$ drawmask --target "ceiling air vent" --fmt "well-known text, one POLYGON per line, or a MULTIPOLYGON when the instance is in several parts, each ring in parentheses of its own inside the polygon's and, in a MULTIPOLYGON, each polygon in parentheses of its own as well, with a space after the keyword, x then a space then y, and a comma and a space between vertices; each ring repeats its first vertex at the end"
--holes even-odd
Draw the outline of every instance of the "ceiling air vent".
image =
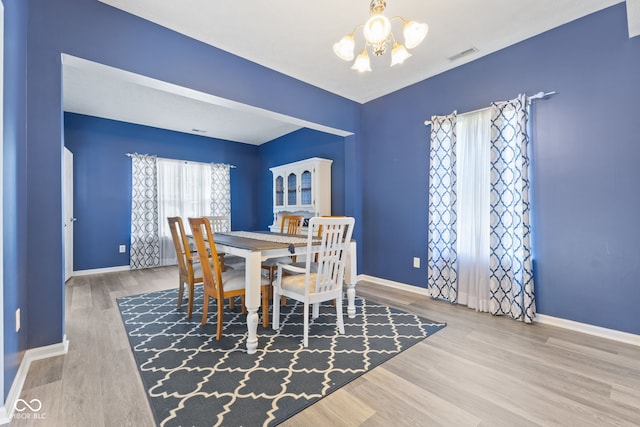
POLYGON ((474 47, 470 47, 472 48, 467 49, 452 56, 448 58, 450 61, 454 61, 459 59, 465 56, 467 56, 476 52, 478 52, 478 49, 474 47))

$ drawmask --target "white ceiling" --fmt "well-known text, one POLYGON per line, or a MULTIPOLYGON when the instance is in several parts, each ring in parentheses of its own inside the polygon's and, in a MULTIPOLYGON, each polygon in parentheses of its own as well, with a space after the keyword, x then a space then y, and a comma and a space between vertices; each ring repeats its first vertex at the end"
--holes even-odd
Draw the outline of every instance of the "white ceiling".
POLYGON ((299 129, 307 124, 273 113, 223 99, 189 89, 67 55, 63 55, 64 111, 77 113, 186 133, 258 145, 299 129))
MULTIPOLYGON (((360 103, 369 101, 526 39, 560 25, 620 2, 616 0, 387 0, 386 15, 426 22, 430 31, 423 43, 411 51, 414 55, 401 65, 389 68, 389 53, 372 61, 373 72, 361 74, 350 69, 351 64, 338 59, 332 52, 332 44, 368 18, 369 0, 326 0, 315 2, 297 0, 247 1, 173 0, 99 0, 105 3, 285 74, 360 103), (448 58, 473 47, 478 51, 454 61, 448 58)), ((204 134, 191 129, 206 130, 204 135, 254 144, 262 143, 306 125, 289 118, 265 117, 265 112, 242 107, 241 116, 236 116, 237 107, 213 98, 178 90, 157 89, 158 84, 136 84, 142 76, 132 77, 105 67, 97 74, 94 66, 77 60, 64 66, 65 110, 196 134, 204 134)), ((356 33, 357 50, 361 49, 362 34, 356 33)), ((394 23, 394 33, 401 37, 401 27, 394 23)))

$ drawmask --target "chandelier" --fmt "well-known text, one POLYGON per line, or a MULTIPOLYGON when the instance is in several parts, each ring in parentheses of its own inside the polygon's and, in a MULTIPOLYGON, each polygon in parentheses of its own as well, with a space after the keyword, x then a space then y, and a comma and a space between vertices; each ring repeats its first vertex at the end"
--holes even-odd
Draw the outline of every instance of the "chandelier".
POLYGON ((362 27, 365 40, 365 44, 362 50, 355 60, 351 68, 361 72, 371 71, 370 61, 367 48, 369 47, 375 56, 382 56, 386 51, 388 46, 391 45, 391 66, 401 63, 412 55, 406 50, 414 48, 420 44, 426 36, 428 29, 428 24, 408 21, 399 16, 388 18, 382 14, 387 4, 384 0, 372 0, 370 4, 370 16, 366 23, 357 26, 352 33, 345 36, 338 42, 333 45, 334 53, 341 59, 348 61, 353 60, 355 55, 355 32, 362 27), (391 23, 395 19, 400 19, 403 24, 404 45, 398 42, 392 32, 391 23))

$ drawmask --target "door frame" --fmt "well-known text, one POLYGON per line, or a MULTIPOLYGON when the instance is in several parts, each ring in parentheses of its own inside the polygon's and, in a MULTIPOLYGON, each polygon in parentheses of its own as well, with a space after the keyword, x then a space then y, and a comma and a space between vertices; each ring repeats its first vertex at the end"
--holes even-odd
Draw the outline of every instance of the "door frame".
POLYGON ((73 276, 73 241, 74 223, 75 219, 73 215, 73 153, 66 147, 64 147, 63 160, 63 211, 64 255, 64 270, 65 282, 73 276))

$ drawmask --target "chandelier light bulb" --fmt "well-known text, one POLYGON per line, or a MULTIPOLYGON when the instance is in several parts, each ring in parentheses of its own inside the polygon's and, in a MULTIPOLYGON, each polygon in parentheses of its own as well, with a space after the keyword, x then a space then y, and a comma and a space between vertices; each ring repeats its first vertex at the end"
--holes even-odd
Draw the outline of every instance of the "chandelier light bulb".
POLYGON ((341 59, 347 61, 351 61, 354 57, 355 41, 353 35, 345 36, 338 42, 333 45, 333 50, 336 55, 341 59))
POLYGON ((420 23, 413 21, 409 21, 404 24, 403 28, 403 32, 405 43, 406 48, 409 49, 415 48, 417 46, 423 41, 427 34, 428 30, 428 25, 425 23, 420 23))
POLYGON ((381 14, 373 14, 366 22, 363 30, 365 38, 370 44, 376 44, 385 41, 389 36, 391 32, 391 22, 387 17, 381 14))
POLYGON ((403 45, 395 41, 391 53, 391 67, 398 64, 402 64, 406 59, 412 56, 403 45))
POLYGON ((371 71, 370 60, 366 48, 364 48, 360 54, 356 58, 352 67, 351 68, 360 72, 364 72, 371 71))

